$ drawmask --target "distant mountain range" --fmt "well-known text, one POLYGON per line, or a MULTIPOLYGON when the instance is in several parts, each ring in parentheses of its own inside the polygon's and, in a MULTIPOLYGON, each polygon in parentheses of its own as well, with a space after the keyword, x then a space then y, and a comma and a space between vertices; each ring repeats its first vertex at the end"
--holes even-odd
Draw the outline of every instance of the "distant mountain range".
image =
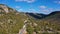
POLYGON ((29 13, 25 12, 27 13, 22 12, 18 12, 18 11, 7 6, 3 4, 0 4, 0 34, 18 34, 20 29, 23 27, 24 23, 24 21, 28 19, 28 22, 26 23, 28 23, 26 27, 27 29, 26 28, 27 34, 35 34, 33 33, 38 34, 52 34, 50 33, 56 34, 60 34, 60 11, 55 11, 47 15, 38 13, 29 13))

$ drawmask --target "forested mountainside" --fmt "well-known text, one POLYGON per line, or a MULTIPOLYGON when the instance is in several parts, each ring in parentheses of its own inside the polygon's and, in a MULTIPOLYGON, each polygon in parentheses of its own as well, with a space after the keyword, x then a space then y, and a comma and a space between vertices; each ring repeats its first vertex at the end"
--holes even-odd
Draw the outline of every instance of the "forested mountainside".
MULTIPOLYGON (((24 13, 24 12, 18 12, 17 10, 11 8, 3 4, 0 4, 0 34, 19 34, 19 30, 21 30, 23 28, 24 24, 26 24, 25 28, 26 28, 26 32, 28 32, 26 34, 60 34, 60 11, 55 11, 47 15, 44 14, 39 14, 39 13, 24 13), (26 23, 25 22, 26 22, 26 23)), ((22 32, 23 32, 23 31, 22 32)), ((24 33, 25 34, 25 33, 24 33)))

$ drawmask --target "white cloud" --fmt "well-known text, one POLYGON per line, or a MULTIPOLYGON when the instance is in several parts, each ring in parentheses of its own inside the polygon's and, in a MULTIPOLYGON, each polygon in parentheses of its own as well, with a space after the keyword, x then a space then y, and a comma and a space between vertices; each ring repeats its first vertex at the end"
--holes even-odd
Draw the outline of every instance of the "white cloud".
POLYGON ((35 0, 28 0, 25 2, 30 3, 35 2, 35 0))
POLYGON ((40 10, 45 11, 53 11, 53 8, 49 8, 46 6, 39 6, 40 10))
POLYGON ((30 8, 25 11, 32 13, 36 13, 36 10, 34 8, 30 8))
POLYGON ((36 1, 37 0, 14 0, 17 2, 23 2, 32 3, 36 1))
POLYGON ((41 10, 40 9, 41 13, 48 14, 52 12, 54 10, 50 11, 49 9, 43 9, 45 10, 41 10))
POLYGON ((23 9, 18 9, 18 11, 23 11, 23 9))
POLYGON ((47 9, 51 12, 52 11, 54 11, 54 9, 52 8, 47 9))
POLYGON ((41 10, 47 12, 52 12, 53 10, 53 8, 49 8, 47 9, 41 10))
POLYGON ((32 8, 29 8, 28 11, 31 12, 35 12, 36 10, 32 8))
POLYGON ((16 10, 17 9, 21 8, 21 6, 15 6, 16 10))
POLYGON ((50 11, 48 10, 41 10, 45 12, 50 11))
POLYGON ((17 2, 23 1, 25 0, 14 0, 17 2))
POLYGON ((53 11, 53 8, 49 8, 46 6, 39 6, 40 10, 38 11, 43 11, 41 13, 49 14, 50 13, 53 11))
POLYGON ((39 6, 39 8, 44 9, 48 7, 45 6, 39 6))
POLYGON ((60 1, 54 1, 54 3, 60 4, 60 1))
POLYGON ((18 11, 22 11, 23 9, 22 10, 21 6, 15 6, 15 7, 18 11))

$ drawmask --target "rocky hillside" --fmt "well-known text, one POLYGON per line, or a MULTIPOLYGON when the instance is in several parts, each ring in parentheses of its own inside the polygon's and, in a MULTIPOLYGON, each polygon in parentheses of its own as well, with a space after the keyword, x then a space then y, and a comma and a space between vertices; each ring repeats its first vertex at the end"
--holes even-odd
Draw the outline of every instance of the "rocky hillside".
MULTIPOLYGON (((32 25, 28 24, 33 28, 32 29, 35 34, 60 34, 59 31, 60 33, 60 11, 57 11, 53 12, 48 15, 42 15, 45 16, 41 18, 40 16, 41 19, 36 19, 30 18, 33 19, 30 21, 34 23, 32 25), (32 26, 33 26, 34 27, 32 27, 32 26)), ((31 17, 31 15, 29 16, 31 17)), ((40 15, 41 15, 41 14, 40 13, 40 15)), ((32 17, 33 17, 33 16, 32 15, 32 17)), ((29 30, 29 32, 30 32, 30 31, 29 30)))
POLYGON ((53 12, 48 15, 35 13, 29 13, 19 12, 14 9, 11 8, 3 4, 0 4, 0 34, 18 34, 20 29, 22 29, 25 23, 23 22, 26 20, 27 20, 26 24, 26 28, 27 34, 60 34, 60 11, 57 11, 53 12))
POLYGON ((14 34, 12 33, 16 34, 20 31, 18 30, 21 29, 24 23, 24 20, 27 18, 25 14, 24 13, 20 13, 15 10, 11 8, 6 6, 7 5, 0 4, 0 34, 14 34))

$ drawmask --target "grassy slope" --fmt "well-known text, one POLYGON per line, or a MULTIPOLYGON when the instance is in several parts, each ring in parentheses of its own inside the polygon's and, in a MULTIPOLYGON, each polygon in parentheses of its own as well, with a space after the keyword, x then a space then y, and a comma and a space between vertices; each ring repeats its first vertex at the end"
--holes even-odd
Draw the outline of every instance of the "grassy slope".
POLYGON ((17 14, 13 12, 14 13, 11 12, 0 16, 0 34, 16 34, 20 31, 18 30, 21 29, 24 24, 24 19, 25 21, 28 17, 29 21, 28 22, 29 24, 27 26, 27 30, 28 34, 32 34, 34 32, 38 33, 36 34, 41 34, 39 31, 43 30, 47 32, 48 31, 49 31, 51 27, 53 30, 51 31, 56 32, 54 31, 58 32, 56 31, 60 30, 60 28, 59 21, 60 23, 59 19, 60 19, 59 17, 58 19, 59 15, 55 15, 46 17, 45 19, 39 20, 32 17, 23 13, 21 13, 17 14), (34 24, 35 22, 37 25, 36 27, 34 24), (50 28, 46 28, 47 27, 48 27, 50 28), (9 20, 10 20, 10 21, 9 22, 9 20), (30 24, 31 23, 33 24, 30 24))
POLYGON ((24 19, 26 19, 26 15, 25 17, 24 14, 17 14, 16 16, 16 13, 13 13, 11 12, 0 16, 0 34, 7 34, 11 33, 11 34, 15 33, 15 34, 19 32, 19 29, 21 29, 24 23, 24 19))

